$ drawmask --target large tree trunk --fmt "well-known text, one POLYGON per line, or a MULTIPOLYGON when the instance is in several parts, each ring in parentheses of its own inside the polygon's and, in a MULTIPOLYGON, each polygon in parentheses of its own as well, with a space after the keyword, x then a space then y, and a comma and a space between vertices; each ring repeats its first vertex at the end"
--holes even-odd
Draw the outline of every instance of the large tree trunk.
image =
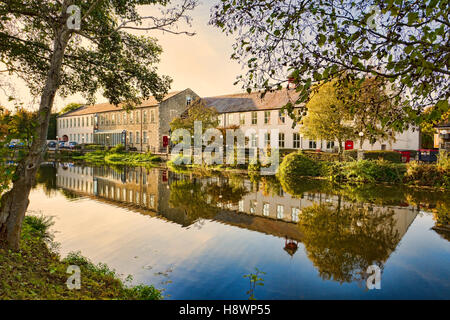
POLYGON ((61 26, 55 33, 54 47, 50 61, 49 70, 44 88, 41 97, 38 115, 38 124, 34 138, 28 155, 17 166, 16 173, 11 190, 4 194, 1 199, 0 214, 0 246, 8 247, 18 251, 22 222, 29 204, 28 197, 35 180, 36 173, 42 161, 45 152, 47 135, 51 112, 56 92, 60 85, 61 71, 64 54, 67 45, 70 38, 70 33, 65 24, 61 22, 61 26))

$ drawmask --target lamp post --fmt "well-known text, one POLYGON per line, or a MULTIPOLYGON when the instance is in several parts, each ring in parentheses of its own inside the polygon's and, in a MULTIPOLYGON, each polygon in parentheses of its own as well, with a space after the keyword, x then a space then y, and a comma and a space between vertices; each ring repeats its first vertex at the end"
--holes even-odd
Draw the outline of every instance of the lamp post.
POLYGON ((362 139, 364 135, 364 131, 363 133, 362 131, 358 134, 360 138, 360 148, 358 150, 357 159, 359 160, 363 160, 364 158, 364 154, 363 150, 362 139))

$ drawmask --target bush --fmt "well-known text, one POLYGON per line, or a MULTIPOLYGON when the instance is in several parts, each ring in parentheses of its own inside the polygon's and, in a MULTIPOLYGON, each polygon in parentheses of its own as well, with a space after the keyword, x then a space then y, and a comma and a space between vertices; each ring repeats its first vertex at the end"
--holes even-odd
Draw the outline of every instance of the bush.
POLYGON ((119 144, 109 150, 111 151, 109 152, 114 153, 121 153, 125 152, 125 146, 123 144, 119 144))
POLYGON ((316 177, 320 175, 320 164, 306 156, 303 153, 300 152, 296 153, 292 153, 286 156, 283 160, 279 167, 279 171, 280 175, 285 176, 289 176, 290 179, 295 179, 307 176, 312 177, 316 177))
MULTIPOLYGON (((384 160, 396 163, 401 163, 402 161, 402 157, 401 153, 395 151, 375 150, 373 151, 364 151, 364 159, 367 160, 384 160)), ((356 161, 357 159, 357 154, 358 150, 354 149, 352 150, 345 150, 343 154, 344 161, 356 161)))
POLYGON ((396 163, 401 163, 402 161, 402 157, 401 153, 394 151, 390 151, 378 150, 376 151, 365 151, 364 154, 364 159, 371 160, 384 160, 396 163))
POLYGON ((450 169, 446 168, 447 164, 444 162, 447 160, 442 160, 441 164, 425 164, 414 161, 408 163, 406 167, 407 169, 405 176, 405 181, 411 184, 428 186, 443 187, 450 187, 450 169))
POLYGON ((384 182, 393 183, 402 182, 405 171, 405 166, 402 164, 393 164, 388 161, 384 160, 363 160, 355 162, 349 162, 342 166, 342 174, 346 180, 352 181, 363 182, 384 182))

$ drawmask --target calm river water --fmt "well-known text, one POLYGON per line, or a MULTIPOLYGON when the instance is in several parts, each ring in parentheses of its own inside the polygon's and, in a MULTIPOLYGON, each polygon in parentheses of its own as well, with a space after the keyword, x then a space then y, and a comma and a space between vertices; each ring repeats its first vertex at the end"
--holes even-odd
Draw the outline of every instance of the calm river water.
POLYGON ((259 178, 228 174, 205 176, 177 173, 162 169, 93 167, 49 163, 41 167, 37 184, 30 196, 29 213, 53 216, 55 224, 52 228, 62 256, 72 251, 79 251, 94 262, 104 262, 124 276, 133 275, 133 284, 146 283, 164 290, 165 299, 247 299, 252 295, 257 299, 410 299, 423 298, 450 299, 450 235, 432 230, 435 223, 433 212, 450 209, 449 193, 414 190, 385 186, 338 186, 323 182, 305 180, 294 188, 284 185, 273 177, 259 178), (372 265, 377 266, 381 272, 380 289, 367 290, 366 281, 371 274, 366 271, 372 265), (258 274, 263 285, 251 286, 248 274, 258 274))

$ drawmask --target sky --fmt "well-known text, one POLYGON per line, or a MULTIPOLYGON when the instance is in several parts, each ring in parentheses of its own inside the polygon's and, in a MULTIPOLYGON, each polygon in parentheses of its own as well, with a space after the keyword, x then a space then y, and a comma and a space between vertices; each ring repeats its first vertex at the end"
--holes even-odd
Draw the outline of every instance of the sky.
MULTIPOLYGON (((163 49, 159 66, 159 74, 170 76, 173 80, 170 91, 176 91, 190 88, 199 95, 203 97, 242 92, 240 86, 233 85, 238 75, 243 72, 238 62, 231 59, 233 39, 222 33, 218 28, 208 25, 211 7, 217 0, 200 0, 200 4, 190 15, 193 19, 192 28, 187 27, 179 29, 197 32, 195 36, 180 35, 158 32, 148 33, 149 36, 156 37, 163 49)), ((15 96, 22 102, 25 107, 31 110, 37 110, 39 100, 32 98, 28 90, 22 81, 16 78, 9 79, 13 84, 16 92, 15 96)), ((80 94, 63 99, 57 96, 54 106, 53 111, 59 111, 70 102, 85 102, 80 94)), ((14 106, 8 101, 4 94, 0 90, 0 104, 10 109, 14 106)), ((146 6, 141 9, 142 15, 149 15, 154 12, 152 6, 146 6)), ((108 102, 105 98, 99 94, 96 103, 108 102)), ((180 1, 175 0, 174 4, 180 1)))

